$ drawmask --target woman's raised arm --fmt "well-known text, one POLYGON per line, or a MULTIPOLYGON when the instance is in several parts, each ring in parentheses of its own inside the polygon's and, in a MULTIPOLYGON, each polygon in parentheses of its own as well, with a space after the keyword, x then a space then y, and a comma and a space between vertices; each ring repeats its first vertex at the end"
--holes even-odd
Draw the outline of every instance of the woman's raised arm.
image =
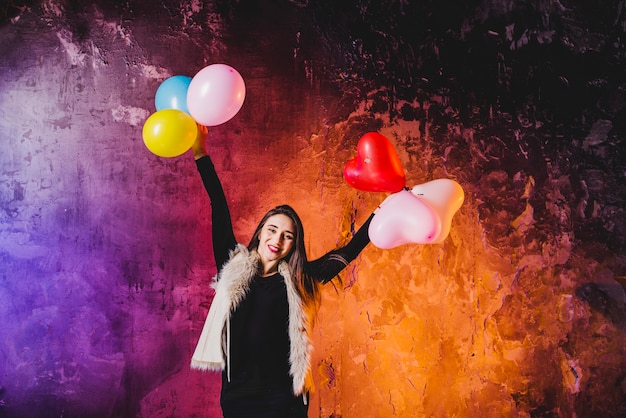
POLYGON ((236 247, 237 242, 233 231, 230 213, 225 195, 220 181, 212 161, 205 150, 205 143, 207 131, 206 127, 199 125, 200 134, 192 147, 197 168, 201 176, 205 188, 209 196, 212 210, 211 218, 212 226, 212 238, 214 255, 216 266, 219 270, 228 259, 230 251, 236 247))
POLYGON ((326 253, 325 255, 307 264, 306 269, 307 273, 313 278, 323 283, 326 283, 338 275, 348 264, 354 260, 367 245, 370 241, 368 234, 369 225, 374 215, 373 212, 363 225, 359 229, 348 243, 344 246, 326 253))

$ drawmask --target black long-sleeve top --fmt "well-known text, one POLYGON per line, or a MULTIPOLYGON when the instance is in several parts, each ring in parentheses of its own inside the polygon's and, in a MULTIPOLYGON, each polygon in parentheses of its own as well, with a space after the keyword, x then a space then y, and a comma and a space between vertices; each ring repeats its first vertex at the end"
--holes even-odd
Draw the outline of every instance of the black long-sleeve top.
MULTIPOLYGON (((231 374, 231 382, 227 381, 224 373, 222 381, 222 398, 235 399, 244 396, 276 390, 290 390, 292 383, 289 371, 288 303, 286 289, 282 276, 277 273, 269 277, 255 277, 252 281, 246 297, 231 316, 231 350, 230 354, 231 374)), ((228 260, 230 252, 236 247, 237 241, 234 235, 230 213, 221 183, 210 158, 206 156, 195 161, 210 200, 212 209, 212 240, 216 265, 219 270, 228 260)), ((347 245, 329 252, 317 259, 306 263, 305 268, 306 273, 319 282, 325 283, 333 279, 352 261, 356 258, 370 241, 367 232, 373 213, 356 233, 347 245)))

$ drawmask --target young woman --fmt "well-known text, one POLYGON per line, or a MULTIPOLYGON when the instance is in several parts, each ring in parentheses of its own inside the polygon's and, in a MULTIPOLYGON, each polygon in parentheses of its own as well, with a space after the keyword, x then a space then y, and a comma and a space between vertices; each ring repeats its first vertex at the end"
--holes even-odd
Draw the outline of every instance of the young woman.
POLYGON ((234 235, 229 209, 221 184, 211 160, 204 150, 204 134, 193 147, 196 164, 210 199, 212 210, 212 235, 214 255, 218 273, 213 281, 215 295, 191 363, 191 368, 222 371, 222 385, 220 401, 224 417, 291 418, 307 416, 307 390, 310 386, 311 320, 319 304, 319 285, 329 282, 355 258, 370 241, 367 232, 373 213, 347 245, 329 252, 317 260, 307 261, 303 228, 300 218, 290 206, 282 205, 270 210, 261 220, 247 246, 238 243, 234 235))

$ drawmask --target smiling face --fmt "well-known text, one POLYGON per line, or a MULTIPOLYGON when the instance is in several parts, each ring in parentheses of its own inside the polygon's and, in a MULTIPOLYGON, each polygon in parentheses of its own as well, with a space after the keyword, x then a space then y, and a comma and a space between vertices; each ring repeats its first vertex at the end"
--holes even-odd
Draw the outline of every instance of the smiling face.
POLYGON ((295 240, 295 227, 293 222, 288 216, 281 214, 276 214, 268 218, 262 228, 259 235, 259 242, 257 250, 260 256, 263 267, 263 274, 270 274, 276 271, 277 262, 289 255, 294 246, 295 240))

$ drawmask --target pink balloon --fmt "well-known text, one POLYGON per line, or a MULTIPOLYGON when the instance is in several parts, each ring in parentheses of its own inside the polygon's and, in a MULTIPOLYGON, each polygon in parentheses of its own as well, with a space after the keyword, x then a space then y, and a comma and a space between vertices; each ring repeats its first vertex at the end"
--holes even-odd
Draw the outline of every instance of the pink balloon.
POLYGON ((438 215, 429 205, 407 190, 402 190, 389 196, 377 211, 369 226, 368 232, 371 242, 380 249, 390 249, 405 244, 428 244, 440 236, 441 228, 441 222, 438 215))
POLYGON ((450 231, 452 218, 462 205, 464 200, 464 192, 461 186, 455 181, 448 179, 436 179, 423 184, 417 185, 412 188, 411 192, 419 198, 426 202, 438 215, 441 221, 441 231, 438 237, 437 236, 431 243, 438 243, 443 241, 448 235, 450 231))
POLYGON ((233 68, 224 64, 213 64, 201 69, 192 79, 187 90, 187 106, 190 114, 197 123, 206 126, 215 126, 226 122, 235 116, 242 107, 245 97, 246 90, 244 81, 240 74, 233 68))

